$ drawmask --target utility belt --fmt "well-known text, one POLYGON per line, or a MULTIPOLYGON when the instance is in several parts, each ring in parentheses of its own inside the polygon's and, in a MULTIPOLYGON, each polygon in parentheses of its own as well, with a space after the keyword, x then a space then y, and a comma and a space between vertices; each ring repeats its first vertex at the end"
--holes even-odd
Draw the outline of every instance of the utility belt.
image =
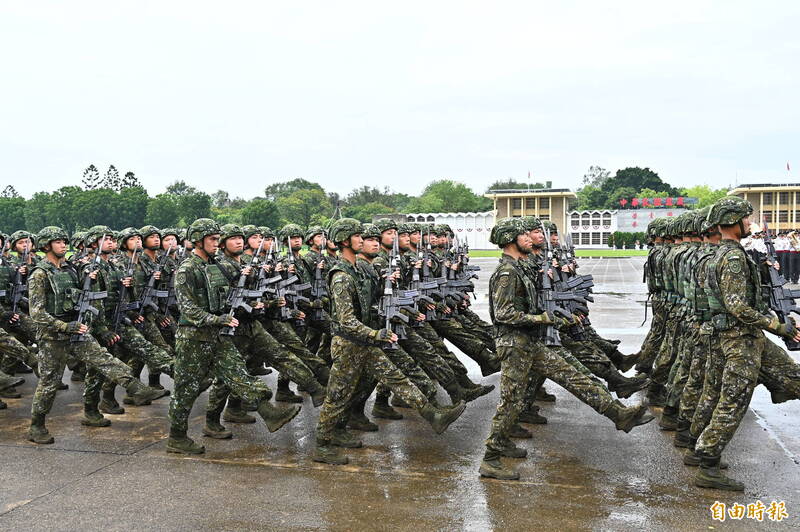
POLYGON ((341 327, 335 322, 331 322, 331 329, 333 336, 338 336, 358 345, 369 347, 379 347, 380 345, 379 341, 365 340, 362 338, 358 338, 348 333, 341 327))

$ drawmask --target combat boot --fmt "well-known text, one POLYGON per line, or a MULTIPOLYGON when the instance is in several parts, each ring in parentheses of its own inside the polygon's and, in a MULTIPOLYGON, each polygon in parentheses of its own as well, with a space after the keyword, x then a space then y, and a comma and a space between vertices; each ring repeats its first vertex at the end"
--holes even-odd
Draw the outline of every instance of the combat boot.
POLYGON ((501 371, 501 366, 500 361, 494 353, 484 348, 474 359, 478 364, 481 370, 482 376, 487 377, 501 371))
MULTIPOLYGON (((693 467, 698 467, 701 463, 701 456, 692 448, 685 451, 683 455, 683 463, 688 466, 693 467)), ((728 469, 729 465, 728 463, 721 459, 720 458, 719 467, 720 470, 728 469)))
POLYGON ((165 390, 167 396, 170 395, 170 391, 165 389, 163 385, 160 382, 160 377, 161 373, 157 372, 148 374, 148 382, 149 386, 155 389, 161 390, 165 390))
POLYGON ((673 443, 674 446, 679 448, 694 449, 697 439, 692 437, 691 433, 688 429, 682 430, 679 428, 676 432, 673 443))
POLYGON ((13 368, 13 372, 16 373, 25 374, 29 374, 33 373, 33 370, 24 363, 20 361, 17 361, 15 366, 13 368))
POLYGON ((403 419, 403 415, 392 408, 388 403, 388 397, 381 395, 377 395, 371 412, 373 417, 394 420, 403 419))
POLYGON ((511 429, 509 433, 509 437, 519 439, 529 439, 533 437, 533 434, 528 430, 524 428, 517 423, 511 429))
POLYGON ((59 382, 57 386, 57 390, 61 391, 69 389, 69 385, 66 384, 62 382, 59 382))
POLYGON ((353 435, 349 433, 343 428, 337 428, 333 433, 331 440, 331 445, 344 448, 361 448, 363 445, 362 441, 353 435))
POLYGON ((324 402, 327 392, 327 388, 321 385, 315 380, 313 380, 310 387, 308 391, 311 397, 312 405, 316 408, 320 407, 324 402))
POLYGON ((615 392, 618 397, 623 398, 628 398, 636 392, 649 386, 651 381, 644 375, 629 378, 625 377, 613 368, 605 368, 601 375, 599 372, 598 375, 607 381, 609 390, 615 392))
POLYGON ((392 397, 391 401, 391 405, 394 407, 401 408, 412 408, 412 407, 396 394, 393 394, 392 397))
POLYGON ((366 400, 365 400, 353 405, 346 426, 351 429, 367 432, 373 432, 378 431, 379 428, 377 424, 371 422, 364 413, 364 409, 366 400))
POLYGON ((344 465, 349 462, 348 458, 328 440, 317 440, 315 449, 312 458, 313 461, 333 465, 344 465))
POLYGON ((13 387, 7 387, 0 390, 0 397, 2 398, 17 399, 23 396, 13 387))
POLYGON ((232 432, 221 425, 219 415, 218 413, 206 413, 206 423, 201 432, 206 436, 215 439, 228 439, 232 438, 232 432))
POLYGON ((607 410, 603 414, 614 422, 617 429, 629 433, 634 427, 645 424, 653 420, 654 416, 647 411, 647 406, 642 404, 629 407, 625 407, 616 402, 607 410))
POLYGON ((92 427, 107 427, 111 425, 111 421, 105 418, 99 411, 97 405, 84 405, 84 417, 81 421, 81 425, 92 427))
POLYGON ((28 434, 28 440, 38 444, 50 444, 54 443, 54 439, 50 434, 45 425, 45 414, 37 414, 32 416, 31 425, 28 434))
POLYGON ((744 491, 744 483, 728 477, 721 473, 720 469, 720 456, 711 457, 700 455, 700 462, 698 471, 694 479, 694 484, 699 487, 730 491, 744 491))
POLYGON ((663 410, 658 424, 660 429, 664 431, 675 431, 678 425, 677 414, 677 408, 669 406, 665 406, 663 410))
POLYGON ((270 368, 266 368, 263 364, 261 364, 253 368, 248 368, 249 373, 254 376, 265 376, 271 374, 272 370, 270 368))
POLYGON ((259 405, 257 411, 259 415, 265 422, 270 433, 277 431, 296 416, 301 411, 301 406, 297 405, 285 407, 278 407, 274 406, 265 399, 259 405))
POLYGON ((792 394, 785 391, 775 390, 777 391, 770 391, 771 398, 772 404, 779 404, 797 398, 796 394, 792 394))
POLYGON ((429 422, 433 429, 437 434, 441 434, 446 431, 450 424, 460 417, 466 407, 466 403, 462 401, 449 407, 437 408, 428 402, 420 411, 420 415, 429 422))
POLYGON ((153 400, 166 396, 166 390, 159 390, 146 386, 136 379, 133 379, 127 387, 126 389, 134 405, 139 406, 149 404, 153 400))
POLYGON ((505 457, 512 458, 527 458, 527 450, 523 448, 517 447, 514 443, 510 441, 506 441, 500 451, 501 455, 505 457))
POLYGON ((246 413, 241 407, 241 400, 233 396, 229 396, 228 402, 223 414, 223 420, 233 423, 255 423, 256 421, 255 417, 246 413))
POLYGON ((0 401, 0 410, 7 409, 7 404, 1 400, 0 401))
POLYGON ((188 437, 185 432, 179 433, 171 430, 166 446, 166 452, 171 453, 193 455, 197 455, 205 453, 205 447, 198 444, 188 437))
POLYGON ((635 366, 640 361, 640 353, 628 355, 624 355, 618 350, 610 356, 609 354, 609 358, 617 369, 622 373, 625 373, 635 366))
POLYGON ((659 407, 665 406, 666 402, 666 394, 663 386, 651 382, 648 388, 646 396, 647 401, 650 406, 659 407))
POLYGON ((518 480, 520 477, 519 473, 503 466, 503 465, 498 456, 497 458, 489 459, 484 458, 480 466, 479 471, 480 476, 483 477, 492 478, 500 480, 518 480))
POLYGON ((125 409, 121 407, 115 398, 114 389, 103 391, 103 392, 99 407, 100 412, 113 415, 120 415, 125 413, 125 409))
POLYGON ((518 422, 530 424, 547 424, 547 418, 539 414, 539 407, 534 405, 531 409, 526 409, 525 411, 521 412, 518 418, 518 422))
POLYGON ((72 372, 70 379, 70 381, 75 382, 83 382, 85 378, 85 373, 80 370, 77 369, 72 372))
POLYGON ((277 391, 275 395, 275 400, 279 402, 302 403, 303 401, 302 396, 296 394, 291 390, 287 383, 285 386, 279 383, 277 391))
POLYGON ((556 402, 556 396, 550 393, 542 385, 537 391, 535 398, 536 401, 545 402, 556 402))
POLYGON ((12 376, 4 373, 0 370, 0 390, 8 388, 12 388, 22 384, 25 382, 25 379, 21 377, 12 376))

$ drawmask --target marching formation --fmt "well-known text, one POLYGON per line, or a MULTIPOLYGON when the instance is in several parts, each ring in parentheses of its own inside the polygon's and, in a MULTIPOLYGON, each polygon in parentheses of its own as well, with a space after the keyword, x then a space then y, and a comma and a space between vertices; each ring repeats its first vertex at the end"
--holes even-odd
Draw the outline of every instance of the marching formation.
POLYGON ((603 339, 589 322, 593 277, 579 274, 571 243, 562 240, 554 223, 529 217, 498 220, 489 238, 503 253, 489 283, 490 324, 469 308, 478 267, 469 264, 469 251, 447 225, 399 224, 384 218, 371 225, 347 218, 334 220, 330 227, 287 225, 276 233, 266 227, 222 225, 203 217, 185 229, 127 228, 118 232, 101 225, 71 236, 58 227, 44 227, 36 236, 20 231, 3 240, 0 293, 4 313, 0 333, 0 397, 17 398, 22 373, 33 371, 38 377, 27 438, 38 445, 55 442, 45 423, 69 365, 73 381, 84 383, 84 426, 106 427, 127 408, 138 408, 171 394, 160 384, 164 375, 173 378, 166 452, 201 455, 206 448, 188 436, 189 415, 197 398, 208 389, 204 437, 222 439, 232 438, 231 424, 264 422, 271 433, 280 429, 298 415, 306 393, 319 412, 313 460, 338 466, 349 461, 343 449, 363 446, 355 431, 378 431, 365 408, 374 391, 373 418, 403 419, 402 409, 414 409, 440 435, 463 414, 467 404, 495 388, 473 381, 445 339, 478 364, 484 377, 500 372, 500 396, 479 470, 482 476, 513 481, 520 476, 500 458, 524 458, 527 453, 512 440, 533 437, 524 424, 546 424, 535 402, 556 400, 542 385, 550 378, 625 432, 654 419, 647 406, 663 406, 659 427, 675 431, 675 446, 686 449, 684 464, 698 467, 697 486, 740 491, 742 484, 724 475, 720 457, 745 413, 755 385, 763 382, 776 403, 800 397, 800 368, 785 351, 765 338, 762 329, 785 337, 789 349, 799 349, 800 335, 788 314, 794 310, 794 295, 779 272, 781 263, 766 231, 764 253, 747 254, 739 241, 747 235, 752 207, 743 199, 727 197, 710 208, 652 222, 648 228, 651 250, 644 269, 654 318, 640 353, 623 355, 616 340, 603 339), (646 388, 648 401, 629 406, 619 400, 646 388), (278 371, 275 394, 261 376, 278 371), (450 404, 439 403, 438 388, 445 390, 450 404), (117 385, 126 389, 118 401, 117 385), (140 379, 147 366, 147 385, 140 379), (624 375, 636 366, 637 376, 624 375))

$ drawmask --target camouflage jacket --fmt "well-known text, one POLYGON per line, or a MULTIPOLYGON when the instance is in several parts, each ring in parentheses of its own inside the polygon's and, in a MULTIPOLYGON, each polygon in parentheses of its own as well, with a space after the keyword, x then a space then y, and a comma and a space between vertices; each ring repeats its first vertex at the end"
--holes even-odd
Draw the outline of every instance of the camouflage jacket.
POLYGON ((534 340, 542 322, 535 305, 537 298, 536 288, 525 269, 527 265, 521 264, 531 260, 527 259, 520 261, 503 253, 489 283, 489 308, 492 321, 497 328, 498 336, 496 340, 497 347, 521 347, 534 340))
POLYGON ((328 277, 331 294, 331 316, 333 333, 359 345, 374 345, 380 333, 379 329, 367 326, 368 317, 375 302, 371 297, 368 288, 369 281, 361 271, 353 264, 345 260, 341 261, 329 271, 328 277))
POLYGON ((193 252, 190 257, 183 261, 177 269, 175 284, 177 301, 180 312, 179 329, 178 333, 188 339, 203 341, 213 341, 217 340, 220 328, 227 322, 227 316, 211 312, 211 299, 222 296, 209 293, 221 289, 220 281, 213 282, 208 268, 217 266, 203 259, 193 252))

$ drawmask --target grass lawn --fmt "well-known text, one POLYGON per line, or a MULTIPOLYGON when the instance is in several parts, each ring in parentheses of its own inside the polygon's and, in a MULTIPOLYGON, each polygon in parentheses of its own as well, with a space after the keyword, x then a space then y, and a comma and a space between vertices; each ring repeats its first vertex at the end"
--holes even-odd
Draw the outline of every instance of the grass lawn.
MULTIPOLYGON (((618 257, 641 256, 646 256, 648 252, 647 250, 622 250, 612 249, 596 249, 576 250, 577 257, 618 257)), ((470 257, 500 257, 500 251, 498 250, 470 250, 470 257)))

